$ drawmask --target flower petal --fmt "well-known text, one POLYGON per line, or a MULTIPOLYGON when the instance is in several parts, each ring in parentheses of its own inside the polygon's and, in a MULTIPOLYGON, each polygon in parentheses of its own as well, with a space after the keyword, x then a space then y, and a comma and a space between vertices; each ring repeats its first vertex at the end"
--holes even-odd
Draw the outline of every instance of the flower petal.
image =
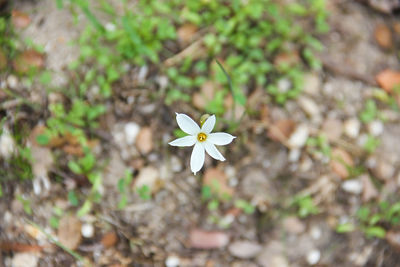
POLYGON ((202 126, 201 130, 206 133, 209 134, 213 129, 215 125, 216 119, 215 115, 213 115, 209 117, 202 126))
POLYGON ((196 143, 193 149, 192 156, 191 154, 191 159, 190 163, 192 172, 195 174, 202 168, 204 164, 205 154, 204 146, 200 143, 196 143))
POLYGON ((176 139, 170 142, 169 145, 174 146, 184 147, 189 146, 193 146, 196 142, 196 137, 191 135, 176 139))
POLYGON ((207 153, 212 157, 217 160, 224 161, 225 161, 225 159, 221 153, 218 150, 215 146, 215 145, 211 143, 206 141, 205 143, 204 141, 204 146, 207 153))
POLYGON ((207 140, 209 142, 215 145, 226 145, 232 142, 234 138, 237 138, 227 133, 222 132, 218 132, 216 133, 212 133, 208 135, 207 140))
POLYGON ((176 113, 176 119, 179 126, 184 132, 191 135, 195 135, 200 131, 200 127, 188 116, 184 114, 182 114, 176 113))

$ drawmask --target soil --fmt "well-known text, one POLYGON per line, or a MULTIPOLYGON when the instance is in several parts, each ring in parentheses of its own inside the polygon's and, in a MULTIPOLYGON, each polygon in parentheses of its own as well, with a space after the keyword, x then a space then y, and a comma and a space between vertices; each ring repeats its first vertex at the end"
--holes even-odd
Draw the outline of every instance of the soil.
MULTIPOLYGON (((175 137, 171 134, 177 127, 174 114, 179 111, 197 117, 202 115, 190 105, 168 106, 154 96, 154 90, 136 90, 134 77, 141 69, 135 70, 115 88, 116 95, 108 104, 109 109, 101 124, 99 154, 108 166, 103 174, 104 194, 100 205, 95 205, 94 212, 78 220, 94 228, 93 236, 80 238, 74 250, 97 266, 293 266, 400 266, 399 250, 384 239, 368 238, 359 230, 344 234, 336 233, 337 222, 355 222, 355 212, 364 204, 365 184, 361 192, 343 190, 342 172, 336 170, 320 155, 315 155, 306 148, 290 149, 285 145, 268 137, 264 118, 246 115, 243 124, 235 135, 239 136, 227 150, 221 149, 227 160, 221 163, 207 158, 202 173, 195 176, 191 173, 188 160, 192 149, 170 147, 166 144, 175 137), (257 208, 253 214, 247 214, 234 207, 231 202, 221 203, 218 211, 210 211, 202 198, 202 178, 207 169, 217 169, 223 173, 222 180, 231 188, 235 199, 245 199, 257 208), (155 174, 151 200, 143 200, 136 194, 128 195, 128 206, 122 211, 117 209, 120 196, 117 187, 118 180, 128 168, 133 168, 135 180, 147 169, 145 180, 155 174), (118 138, 126 123, 135 122, 140 129, 151 129, 150 147, 140 148, 140 144, 126 144, 118 138), (310 194, 319 210, 318 214, 300 218, 289 202, 299 193, 310 194), (209 221, 212 216, 232 220, 227 229, 209 221), (204 247, 196 249, 194 233, 198 234, 204 247)), ((345 120, 358 119, 366 101, 370 99, 377 87, 374 76, 386 68, 395 70, 400 68, 396 49, 384 49, 377 42, 374 36, 377 25, 384 24, 390 27, 399 22, 398 16, 385 14, 357 1, 328 0, 330 32, 320 37, 326 49, 319 56, 323 64, 321 71, 308 73, 303 97, 312 101, 317 111, 307 111, 299 99, 291 100, 283 107, 270 104, 266 105, 269 125, 281 119, 290 119, 297 125, 304 125, 312 133, 326 132, 333 135, 332 147, 347 151, 355 165, 367 166, 368 172, 376 174, 382 161, 392 167, 393 172, 378 183, 382 185, 375 198, 383 200, 399 192, 400 182, 400 114, 385 106, 378 107, 382 112, 390 115, 380 135, 381 144, 373 154, 360 153, 359 141, 368 131, 367 125, 362 125, 359 133, 353 139, 340 132, 335 135, 336 126, 344 129, 345 120), (376 164, 368 167, 374 160, 376 164)), ((61 217, 77 211, 66 198, 69 186, 88 194, 90 188, 73 177, 67 177, 61 182, 55 179, 56 175, 50 171, 50 189, 42 188, 41 194, 35 194, 32 188, 32 181, 8 183, 3 189, 4 195, 0 200, 0 237, 1 242, 0 266, 13 266, 20 258, 27 257, 26 266, 83 266, 65 250, 56 246, 38 230, 32 230, 31 220, 54 237, 58 232, 49 226, 49 219, 54 216, 54 206, 60 207, 66 211, 61 217), (26 214, 20 201, 16 200, 18 194, 28 199, 33 212, 31 216, 26 214), (21 244, 32 246, 27 250, 21 244), (9 244, 19 244, 16 248, 9 244)), ((56 8, 54 0, 26 1, 19 0, 14 3, 15 8, 28 14, 33 22, 21 35, 45 47, 47 67, 55 73, 55 86, 61 86, 68 82, 64 69, 78 54, 76 47, 68 45, 68 41, 76 39, 82 29, 73 23, 69 10, 56 8)), ((394 33, 393 47, 397 47, 400 36, 394 33)), ((27 95, 43 95, 37 87, 27 95)), ((38 122, 45 120, 40 113, 38 122)))

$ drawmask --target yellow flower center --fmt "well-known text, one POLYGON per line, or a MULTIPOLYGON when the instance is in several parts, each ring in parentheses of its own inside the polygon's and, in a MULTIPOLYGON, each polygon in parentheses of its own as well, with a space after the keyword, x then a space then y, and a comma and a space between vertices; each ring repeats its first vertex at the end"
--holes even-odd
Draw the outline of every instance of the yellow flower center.
POLYGON ((197 139, 199 142, 203 142, 207 139, 207 135, 206 134, 201 132, 202 133, 200 133, 197 135, 197 139))

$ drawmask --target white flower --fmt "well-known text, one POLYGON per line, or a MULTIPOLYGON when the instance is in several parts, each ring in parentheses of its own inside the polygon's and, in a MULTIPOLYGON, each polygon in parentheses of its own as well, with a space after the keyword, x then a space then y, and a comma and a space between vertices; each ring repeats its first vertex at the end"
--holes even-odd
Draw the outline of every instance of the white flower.
POLYGON ((214 145, 226 145, 232 142, 235 137, 227 133, 222 132, 212 133, 216 120, 215 115, 210 116, 204 123, 201 128, 187 115, 176 113, 176 119, 179 126, 183 131, 189 135, 175 140, 169 143, 170 145, 183 147, 188 146, 194 146, 190 161, 191 171, 195 174, 201 169, 204 164, 205 154, 205 150, 212 158, 223 161, 226 160, 214 145))

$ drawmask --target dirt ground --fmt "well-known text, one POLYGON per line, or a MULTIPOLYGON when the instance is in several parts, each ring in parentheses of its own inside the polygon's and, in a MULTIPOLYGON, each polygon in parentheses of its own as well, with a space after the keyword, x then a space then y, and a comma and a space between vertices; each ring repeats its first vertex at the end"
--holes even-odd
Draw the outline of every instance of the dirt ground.
MULTIPOLYGON (((224 151, 227 161, 219 162, 206 158, 204 172, 195 176, 191 173, 188 161, 192 149, 179 149, 168 146, 176 127, 175 112, 201 116, 191 105, 167 106, 160 100, 155 100, 152 90, 136 90, 132 85, 138 74, 132 73, 114 89, 119 96, 110 99, 108 113, 101 122, 101 141, 97 152, 108 165, 103 175, 104 194, 100 205, 96 205, 93 212, 76 221, 66 221, 67 226, 81 233, 83 225, 95 232, 80 239, 75 251, 87 258, 96 266, 244 266, 291 267, 310 266, 400 266, 399 239, 396 245, 384 239, 368 238, 359 230, 343 234, 337 233, 336 227, 339 222, 355 222, 355 212, 369 200, 365 176, 356 177, 350 189, 344 185, 347 180, 341 178, 342 170, 336 169, 320 155, 316 155, 305 148, 289 149, 283 144, 268 137, 268 128, 261 119, 247 115, 239 130, 235 145, 224 151), (210 170, 224 182, 236 199, 245 199, 256 207, 254 214, 247 214, 228 203, 222 204, 218 210, 210 211, 201 199, 203 178, 210 170), (153 180, 152 199, 144 200, 134 193, 128 197, 128 204, 123 211, 117 209, 120 196, 117 188, 118 178, 124 176, 125 170, 134 167, 134 177, 153 180), (121 136, 129 123, 134 123, 140 131, 146 128, 150 133, 151 152, 139 154, 137 144, 128 144, 121 136), (309 194, 319 209, 319 214, 299 218, 289 204, 293 196, 300 193, 309 194), (213 215, 231 223, 226 229, 209 221, 213 215)), ((304 92, 298 99, 288 101, 285 107, 267 104, 269 122, 289 119, 305 127, 310 134, 326 133, 334 149, 346 152, 357 165, 361 165, 376 176, 381 186, 373 189, 373 198, 380 200, 398 194, 400 185, 400 113, 381 105, 380 110, 388 119, 376 126, 381 144, 370 156, 360 151, 361 143, 373 126, 363 125, 352 137, 347 122, 356 120, 378 86, 374 77, 384 69, 400 69, 397 49, 400 34, 394 35, 392 48, 384 49, 378 44, 374 34, 377 26, 383 24, 392 26, 400 22, 398 16, 381 13, 370 6, 356 1, 328 0, 330 32, 320 37, 326 49, 318 55, 324 65, 320 71, 307 74, 304 92)), ((32 181, 8 183, 3 189, 4 195, 0 200, 0 239, 15 244, 29 244, 33 246, 26 251, 3 246, 0 255, 0 266, 83 266, 65 250, 53 245, 52 241, 29 222, 34 221, 53 237, 58 233, 48 224, 56 205, 72 214, 76 210, 67 199, 68 190, 72 187, 88 193, 88 187, 67 177, 61 182, 55 180, 50 172, 50 188, 42 187, 40 195, 33 192, 32 181), (28 216, 15 195, 23 195, 29 200, 33 213, 28 216)), ((21 35, 45 47, 47 67, 56 73, 53 82, 56 87, 68 82, 64 69, 78 55, 77 48, 67 43, 78 37, 81 29, 72 23, 70 11, 64 9, 58 10, 52 0, 30 2, 17 0, 15 8, 28 13, 33 22, 21 35)), ((42 95, 39 88, 33 88, 29 96, 42 95)), ((389 228, 396 233, 398 228, 389 228)))

